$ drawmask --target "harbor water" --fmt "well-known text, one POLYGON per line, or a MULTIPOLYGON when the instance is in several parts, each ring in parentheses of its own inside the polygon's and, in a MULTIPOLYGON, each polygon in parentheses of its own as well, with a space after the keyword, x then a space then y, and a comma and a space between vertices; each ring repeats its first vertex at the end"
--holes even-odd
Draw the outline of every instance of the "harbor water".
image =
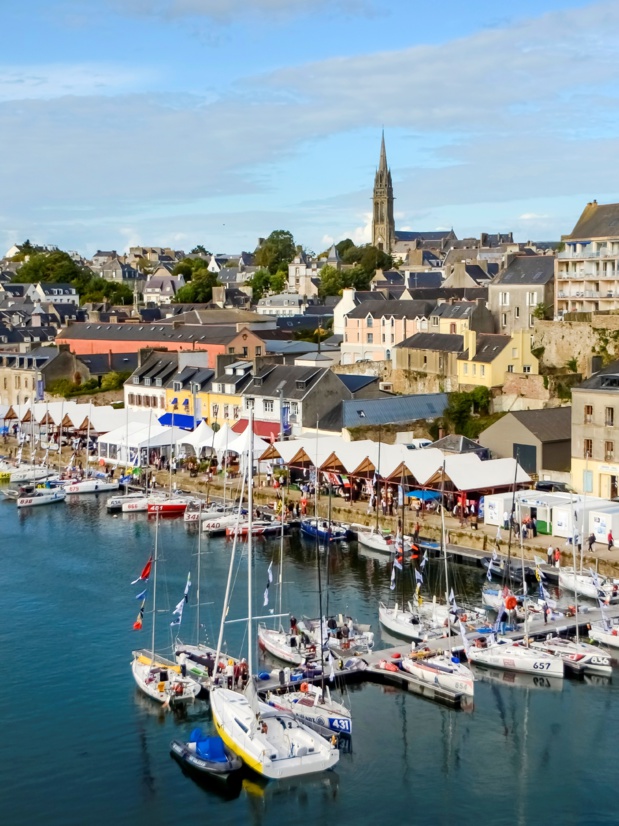
MULTIPOLYGON (((208 705, 198 701, 183 715, 167 712, 138 693, 129 668, 133 648, 150 646, 152 593, 148 593, 143 630, 133 631, 143 585, 132 585, 153 549, 155 524, 144 515, 109 517, 102 497, 68 498, 67 503, 18 512, 12 502, 0 502, 0 584, 4 611, 0 632, 3 667, 0 754, 0 810, 6 826, 44 822, 46 826, 191 823, 244 824, 327 823, 365 825, 380 823, 461 824, 602 824, 618 822, 615 761, 619 730, 619 669, 612 682, 567 680, 557 685, 540 676, 516 686, 511 675, 489 674, 476 684, 474 708, 467 712, 451 710, 394 689, 367 683, 348 690, 354 729, 351 752, 343 753, 334 772, 295 781, 265 783, 250 773, 228 794, 200 785, 184 774, 168 753, 171 739, 185 738, 196 724, 211 729, 208 705)), ((174 630, 187 643, 196 639, 197 533, 178 521, 160 522, 157 649, 169 647, 174 630), (193 582, 180 631, 169 626, 190 570, 193 582)), ((329 553, 329 611, 346 613, 371 624, 381 646, 377 602, 390 596, 388 560, 361 553, 353 542, 329 553)), ((318 611, 314 544, 294 536, 285 538, 284 611, 316 617, 318 611)), ((201 638, 215 644, 232 543, 220 537, 202 542, 201 638)), ((269 562, 277 557, 279 540, 257 540, 254 567, 256 614, 277 611, 277 565, 267 608, 262 606, 269 562)), ((228 619, 246 617, 247 560, 242 554, 234 571, 234 591, 228 619)), ((225 639, 231 653, 242 654, 247 642, 244 623, 227 625, 225 639)), ((483 583, 481 571, 461 568, 458 577, 459 591, 475 592, 483 583)))

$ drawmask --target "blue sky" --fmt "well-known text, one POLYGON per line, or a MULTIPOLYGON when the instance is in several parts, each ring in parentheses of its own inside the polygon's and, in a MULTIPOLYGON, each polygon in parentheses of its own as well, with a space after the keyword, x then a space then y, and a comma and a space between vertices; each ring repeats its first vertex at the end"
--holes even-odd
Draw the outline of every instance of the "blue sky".
POLYGON ((424 230, 453 226, 459 237, 513 229, 518 239, 550 240, 570 231, 587 200, 619 201, 619 46, 619 3, 517 0, 504 12, 494 0, 445 0, 431 5, 414 0, 24 0, 0 5, 3 50, 0 59, 0 131, 5 154, 0 169, 0 250, 26 238, 92 254, 98 248, 126 249, 131 244, 170 245, 188 250, 197 242, 219 252, 255 248, 256 238, 278 228, 290 229, 298 242, 317 252, 343 237, 369 241, 369 204, 383 125, 396 196, 396 226, 424 230))

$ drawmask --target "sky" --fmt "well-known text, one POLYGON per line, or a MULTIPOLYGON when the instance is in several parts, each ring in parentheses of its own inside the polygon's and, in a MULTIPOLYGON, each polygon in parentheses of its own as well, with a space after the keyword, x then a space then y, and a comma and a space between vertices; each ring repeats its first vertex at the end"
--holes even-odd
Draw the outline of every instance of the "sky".
POLYGON ((587 201, 619 202, 619 3, 560 0, 514 0, 510 4, 487 0, 424 2, 417 0, 24 0, 0 3, 3 46, 0 56, 0 253, 27 238, 92 255, 98 249, 126 250, 131 245, 160 245, 188 251, 199 242, 215 253, 254 250, 258 239, 276 229, 290 229, 297 243, 317 253, 346 236, 361 244, 370 241, 370 200, 383 127, 394 185, 396 228, 422 231, 453 227, 459 238, 512 230, 518 240, 555 240, 571 230, 587 201))

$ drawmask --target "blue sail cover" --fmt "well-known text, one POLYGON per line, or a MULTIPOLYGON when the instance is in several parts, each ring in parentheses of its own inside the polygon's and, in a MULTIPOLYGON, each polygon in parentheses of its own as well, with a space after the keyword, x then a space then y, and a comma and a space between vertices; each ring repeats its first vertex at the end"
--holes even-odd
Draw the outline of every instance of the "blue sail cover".
POLYGON ((223 740, 217 736, 212 736, 196 742, 196 753, 198 757, 211 762, 222 763, 227 762, 227 757, 225 753, 223 740))

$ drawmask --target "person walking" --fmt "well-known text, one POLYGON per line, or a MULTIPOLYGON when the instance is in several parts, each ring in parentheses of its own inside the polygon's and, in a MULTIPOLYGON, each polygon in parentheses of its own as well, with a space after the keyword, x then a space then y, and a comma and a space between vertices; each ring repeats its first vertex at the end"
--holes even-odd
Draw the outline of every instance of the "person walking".
POLYGON ((553 566, 554 556, 554 549, 552 545, 548 547, 547 552, 547 563, 549 566, 553 566))
POLYGON ((609 552, 613 549, 614 545, 614 538, 612 532, 612 528, 608 533, 607 537, 608 547, 609 552))
POLYGON ((559 569, 560 567, 561 553, 558 547, 554 549, 554 563, 556 568, 559 569))
POLYGON ((531 529, 533 538, 537 538, 537 520, 535 516, 532 516, 530 522, 531 529))
POLYGON ((592 552, 593 548, 594 543, 595 544, 596 540, 595 533, 591 532, 587 540, 589 553, 590 552, 592 552))

